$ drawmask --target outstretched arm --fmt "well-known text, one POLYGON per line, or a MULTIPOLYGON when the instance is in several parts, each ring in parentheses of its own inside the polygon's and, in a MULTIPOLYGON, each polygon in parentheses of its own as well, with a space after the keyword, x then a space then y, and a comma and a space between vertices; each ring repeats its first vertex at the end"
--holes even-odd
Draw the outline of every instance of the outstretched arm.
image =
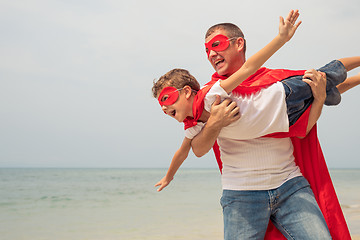
POLYGON ((229 93, 234 89, 242 82, 256 72, 268 59, 288 41, 291 39, 299 25, 300 25, 302 21, 296 22, 299 15, 298 9, 297 11, 291 10, 285 20, 280 16, 279 34, 268 44, 262 49, 247 60, 242 67, 227 79, 220 83, 221 87, 228 93, 229 93))
POLYGON ((172 181, 174 176, 179 168, 187 157, 189 152, 191 148, 191 139, 185 138, 184 139, 181 146, 178 150, 177 150, 172 159, 172 161, 165 177, 160 180, 156 185, 155 183, 155 187, 160 186, 156 191, 160 191, 164 188, 172 181))

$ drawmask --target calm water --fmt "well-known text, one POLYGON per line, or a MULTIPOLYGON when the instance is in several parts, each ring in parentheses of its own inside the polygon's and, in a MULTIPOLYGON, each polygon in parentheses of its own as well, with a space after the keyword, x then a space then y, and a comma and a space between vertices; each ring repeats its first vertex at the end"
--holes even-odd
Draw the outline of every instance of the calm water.
MULTIPOLYGON (((0 235, 2 240, 40 240, 44 239, 91 240, 136 240, 163 240, 174 239, 209 240, 222 239, 222 215, 219 200, 221 194, 220 175, 217 169, 206 170, 198 169, 182 169, 170 186, 158 194, 153 186, 165 173, 165 169, 0 169, 0 235)), ((348 223, 351 233, 360 235, 360 170, 331 170, 331 175, 348 223)))

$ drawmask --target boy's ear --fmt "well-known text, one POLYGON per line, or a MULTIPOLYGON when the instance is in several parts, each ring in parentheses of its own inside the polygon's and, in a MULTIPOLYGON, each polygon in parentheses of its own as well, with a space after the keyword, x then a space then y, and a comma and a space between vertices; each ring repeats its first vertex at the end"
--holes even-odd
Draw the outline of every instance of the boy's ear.
POLYGON ((188 99, 191 97, 192 93, 192 88, 189 86, 187 85, 183 87, 183 89, 185 93, 185 97, 188 99))

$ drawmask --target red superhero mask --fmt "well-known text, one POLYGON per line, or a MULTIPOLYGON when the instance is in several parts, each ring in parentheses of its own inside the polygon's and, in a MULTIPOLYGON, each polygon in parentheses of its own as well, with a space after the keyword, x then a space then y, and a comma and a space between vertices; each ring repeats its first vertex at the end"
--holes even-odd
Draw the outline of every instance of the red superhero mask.
POLYGON ((224 35, 219 34, 214 37, 207 43, 205 43, 205 45, 206 51, 208 58, 211 50, 218 52, 219 51, 223 51, 227 49, 230 43, 228 42, 231 40, 237 38, 230 38, 230 39, 224 35))
POLYGON ((177 89, 173 87, 165 87, 160 93, 159 97, 158 98, 159 103, 162 107, 164 105, 168 106, 174 104, 177 100, 179 96, 179 90, 181 90, 182 89, 177 89))

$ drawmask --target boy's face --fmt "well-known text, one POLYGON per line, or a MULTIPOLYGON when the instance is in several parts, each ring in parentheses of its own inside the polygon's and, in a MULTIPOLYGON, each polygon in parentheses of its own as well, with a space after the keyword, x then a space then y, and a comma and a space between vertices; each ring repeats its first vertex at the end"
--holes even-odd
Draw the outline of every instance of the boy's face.
POLYGON ((192 91, 189 86, 185 86, 185 87, 181 89, 177 89, 172 87, 167 87, 163 88, 158 97, 159 102, 164 113, 172 117, 178 121, 183 122, 188 116, 193 117, 192 108, 192 91))
MULTIPOLYGON (((229 77, 231 75, 241 67, 243 63, 241 60, 240 53, 242 46, 239 47, 238 40, 230 41, 228 39, 229 43, 228 47, 223 50, 223 48, 217 51, 215 47, 207 52, 208 56, 208 59, 215 70, 219 75, 225 76, 229 77)), ((227 37, 226 31, 222 29, 219 29, 215 31, 205 39, 206 44, 212 43, 212 45, 221 44, 221 38, 219 38, 219 35, 223 35, 227 37), (220 41, 213 41, 219 39, 220 41)), ((225 46, 227 45, 222 45, 225 46)))

